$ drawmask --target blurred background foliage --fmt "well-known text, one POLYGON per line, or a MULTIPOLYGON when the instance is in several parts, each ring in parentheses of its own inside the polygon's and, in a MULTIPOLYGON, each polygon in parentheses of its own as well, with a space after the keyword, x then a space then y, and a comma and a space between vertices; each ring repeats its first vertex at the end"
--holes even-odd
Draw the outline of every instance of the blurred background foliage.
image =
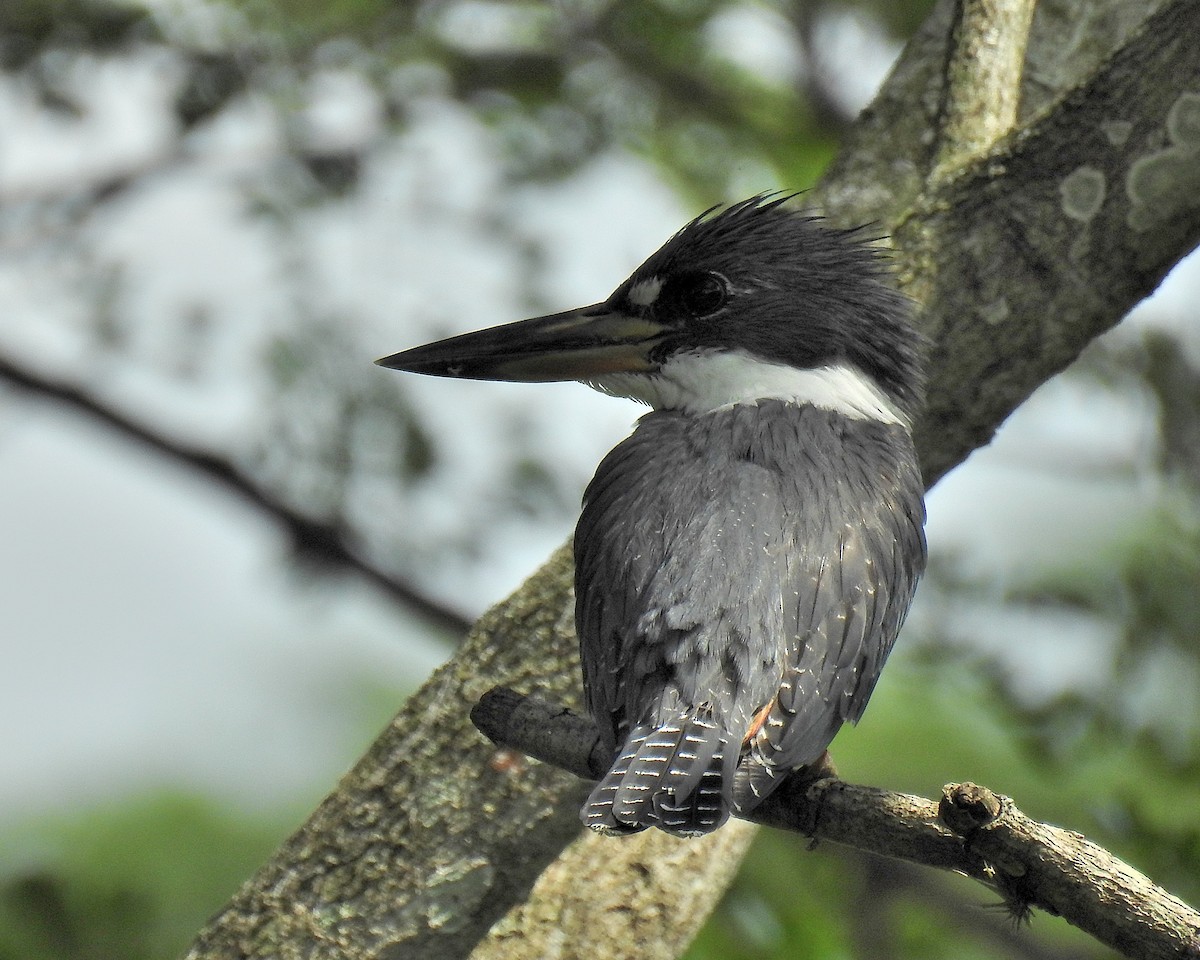
MULTIPOLYGON (((104 162, 64 164, 49 156, 39 174, 3 180, 0 251, 13 271, 41 274, 60 302, 55 323, 74 346, 50 364, 21 338, 1 342, 4 383, 75 405, 74 388, 100 410, 145 430, 152 445, 274 512, 290 533, 292 565, 338 575, 351 555, 405 605, 427 599, 446 650, 458 622, 491 601, 479 565, 515 562, 495 544, 525 536, 540 550, 568 529, 597 448, 562 457, 563 433, 546 433, 531 408, 463 391, 463 407, 447 414, 405 379, 365 373, 363 358, 403 346, 388 318, 413 314, 412 340, 565 305, 546 277, 574 259, 626 257, 562 244, 521 217, 536 198, 593 175, 599 157, 626 157, 658 185, 648 206, 692 213, 718 200, 814 181, 899 46, 928 12, 930 0, 700 0, 508 2, 497 0, 269 0, 227 1, 9 0, 0 6, 0 68, 6 88, 39 123, 63 128, 95 121, 105 76, 142 66, 138 145, 104 162), (147 264, 107 248, 105 230, 125 216, 152 242, 156 222, 135 220, 140 200, 194 173, 218 181, 238 200, 229 216, 271 253, 260 279, 272 289, 253 322, 206 292, 155 299, 155 270, 188 270, 187 263, 147 264), (421 230, 397 250, 357 248, 344 287, 329 291, 325 234, 368 229, 384 170, 412 152, 430 157, 395 194, 421 230), (422 245, 449 244, 466 275, 431 292, 415 279, 422 245), (486 416, 477 430, 500 442, 451 450, 446 430, 486 416), (489 159, 475 185, 454 182, 462 143, 489 159), (122 404, 120 385, 148 376, 161 402, 122 404), (422 138, 431 111, 449 117, 449 147, 422 138), (232 412, 212 414, 214 390, 237 380, 232 412), (445 494, 449 479, 472 464, 478 478, 445 494), (479 241, 504 252, 491 264, 473 260, 479 241)), ((1014 797, 1028 814, 1082 831, 1193 904, 1200 900, 1200 598, 1200 386, 1186 319, 1159 313, 1094 345, 1042 408, 1042 420, 1092 405, 1122 411, 1112 431, 1132 438, 1082 459, 1051 455, 1039 469, 1077 498, 1103 488, 1103 508, 1074 521, 1098 529, 1028 536, 1002 574, 962 553, 987 530, 967 522, 955 547, 940 547, 906 638, 858 733, 840 739, 834 752, 845 778, 933 796, 947 780, 973 779, 1014 797)), ((139 958, 173 954, 301 818, 315 796, 250 814, 226 808, 200 790, 131 791, 122 799, 0 819, 0 958, 139 958)), ((1018 927, 977 885, 905 866, 765 832, 690 957, 1100 958, 1108 954, 1052 917, 1018 927)), ((363 744, 397 705, 377 690, 356 693, 363 744)), ((615 224, 641 210, 637 198, 610 209, 615 224)), ((1043 449, 1074 426, 1058 422, 1043 449)))

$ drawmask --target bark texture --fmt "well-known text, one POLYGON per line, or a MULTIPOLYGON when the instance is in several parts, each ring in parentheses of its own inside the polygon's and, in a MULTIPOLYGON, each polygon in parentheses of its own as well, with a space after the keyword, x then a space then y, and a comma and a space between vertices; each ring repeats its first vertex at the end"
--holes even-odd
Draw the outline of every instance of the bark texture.
POLYGON ((523 902, 542 869, 582 830, 576 813, 587 793, 579 779, 489 743, 470 725, 469 712, 497 675, 516 687, 549 691, 577 709, 581 701, 578 672, 565 666, 576 658, 570 549, 563 547, 511 598, 483 616, 455 657, 431 677, 312 816, 204 929, 188 954, 192 957, 352 958, 419 957, 423 960, 466 956, 496 920, 515 903, 523 902))
POLYGON ((984 154, 1015 128, 1021 93, 1020 83, 1035 3, 1031 0, 956 0, 939 122, 940 142, 936 176, 946 175, 984 154))
POLYGON ((536 884, 529 899, 495 925, 471 956, 472 960, 528 960, 535 957, 554 957, 558 960, 671 960, 683 953, 732 880, 758 828, 749 822, 732 820, 715 833, 691 842, 654 831, 639 835, 637 843, 613 843, 610 838, 586 831, 548 868, 536 884))
MULTIPOLYGON (((954 4, 942 2, 910 45, 873 106, 857 123, 840 158, 812 199, 839 221, 876 222, 893 236, 906 288, 923 304, 922 322, 933 343, 929 411, 917 430, 926 481, 930 484, 984 442, 1016 406, 1145 295, 1200 238, 1200 43, 1200 3, 1190 0, 1131 5, 1125 0, 1042 0, 1029 40, 1021 128, 945 177, 933 178, 954 4)), ((569 554, 564 549, 513 596, 484 617, 454 659, 432 677, 322 806, 201 933, 189 955, 194 958, 271 957, 420 957, 424 960, 468 956, 496 920, 525 902, 536 878, 579 833, 577 811, 583 792, 576 778, 492 747, 471 728, 467 712, 484 691, 500 683, 573 706, 578 702, 569 554)), ((588 930, 590 956, 608 956, 645 934, 643 919, 687 902, 710 904, 726 883, 739 843, 733 836, 723 858, 701 843, 664 851, 660 837, 644 834, 630 840, 576 843, 538 888, 541 902, 511 915, 475 957, 502 956, 516 929, 528 931, 525 956, 565 956, 562 929, 543 921, 556 904, 574 903, 573 929, 588 930), (602 865, 593 912, 571 893, 598 858, 602 865), (661 857, 675 857, 671 872, 652 869, 661 857), (709 885, 703 901, 693 890, 709 885)), ((669 936, 675 945, 685 943, 705 916, 701 908, 669 936)))

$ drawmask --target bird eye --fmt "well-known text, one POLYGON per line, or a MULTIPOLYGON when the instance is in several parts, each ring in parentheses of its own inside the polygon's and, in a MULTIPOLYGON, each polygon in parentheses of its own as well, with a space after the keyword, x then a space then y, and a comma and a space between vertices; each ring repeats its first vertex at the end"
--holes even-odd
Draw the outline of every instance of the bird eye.
POLYGON ((714 272, 704 272, 684 278, 678 291, 678 301, 683 308, 694 316, 701 317, 713 314, 724 305, 728 297, 728 284, 725 278, 714 272))

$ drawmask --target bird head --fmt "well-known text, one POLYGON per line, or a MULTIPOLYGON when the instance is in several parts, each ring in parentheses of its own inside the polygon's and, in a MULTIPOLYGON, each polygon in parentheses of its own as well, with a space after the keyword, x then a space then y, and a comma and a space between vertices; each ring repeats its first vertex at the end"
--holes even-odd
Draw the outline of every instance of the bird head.
POLYGON ((908 424, 922 399, 921 338, 912 325, 910 301, 893 287, 885 256, 860 229, 834 229, 818 217, 785 206, 788 196, 757 196, 722 209, 713 208, 686 225, 601 303, 470 333, 407 350, 376 361, 385 367, 438 376, 517 381, 579 380, 605 392, 639 399, 655 407, 702 413, 741 402, 775 398, 812 403, 855 416, 908 424))

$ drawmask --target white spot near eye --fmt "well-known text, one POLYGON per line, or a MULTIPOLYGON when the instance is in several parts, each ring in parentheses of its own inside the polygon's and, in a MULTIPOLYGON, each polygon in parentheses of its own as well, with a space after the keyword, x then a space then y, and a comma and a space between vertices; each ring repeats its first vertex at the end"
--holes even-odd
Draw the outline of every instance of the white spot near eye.
POLYGON ((655 276, 644 280, 639 281, 630 288, 628 296, 629 301, 636 305, 646 307, 652 305, 658 297, 663 286, 663 280, 659 277, 655 276))

